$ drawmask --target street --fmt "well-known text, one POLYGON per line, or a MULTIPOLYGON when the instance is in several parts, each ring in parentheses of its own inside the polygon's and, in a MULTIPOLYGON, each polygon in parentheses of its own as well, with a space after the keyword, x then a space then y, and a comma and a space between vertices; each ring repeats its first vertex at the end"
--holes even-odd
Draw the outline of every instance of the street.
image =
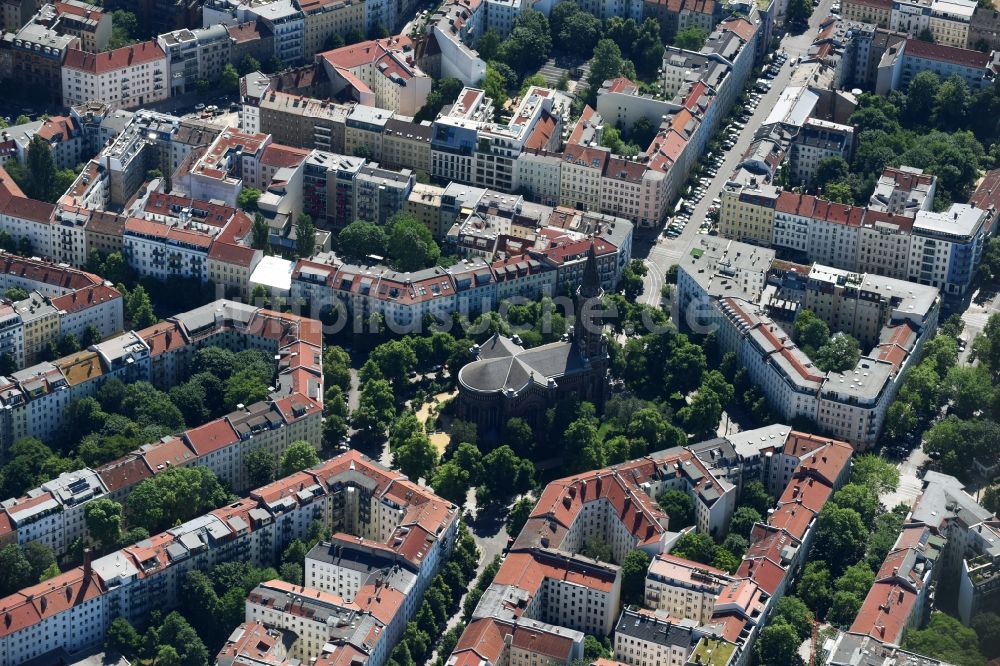
POLYGON ((885 508, 890 510, 902 502, 910 507, 919 495, 922 487, 921 474, 921 469, 930 459, 919 445, 909 453, 908 457, 897 465, 900 475, 899 485, 895 491, 885 493, 880 496, 880 501, 885 508))
POLYGON ((790 83, 795 59, 806 54, 822 19, 828 16, 833 0, 822 0, 809 19, 809 28, 800 35, 786 35, 781 41, 780 48, 788 54, 788 59, 771 83, 771 89, 763 95, 756 109, 740 134, 733 148, 725 152, 725 160, 711 181, 703 198, 695 206, 689 222, 678 237, 671 239, 659 235, 652 245, 637 239, 635 245, 635 257, 644 258, 648 269, 640 302, 655 306, 660 303, 660 289, 663 284, 665 275, 670 266, 677 264, 697 239, 701 222, 706 218, 712 199, 719 197, 725 183, 741 161, 743 155, 752 142, 754 135, 777 102, 783 90, 790 83))

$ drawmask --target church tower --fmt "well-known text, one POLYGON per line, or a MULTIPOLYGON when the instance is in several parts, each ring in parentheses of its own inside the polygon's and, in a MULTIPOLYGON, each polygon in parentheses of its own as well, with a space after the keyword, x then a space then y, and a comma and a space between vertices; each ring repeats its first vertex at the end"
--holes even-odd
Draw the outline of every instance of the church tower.
POLYGON ((605 343, 603 333, 603 309, 602 305, 604 293, 598 273, 596 253, 592 242, 584 265, 583 278, 576 292, 575 307, 576 322, 574 328, 574 340, 582 356, 593 363, 605 361, 606 356, 605 343))

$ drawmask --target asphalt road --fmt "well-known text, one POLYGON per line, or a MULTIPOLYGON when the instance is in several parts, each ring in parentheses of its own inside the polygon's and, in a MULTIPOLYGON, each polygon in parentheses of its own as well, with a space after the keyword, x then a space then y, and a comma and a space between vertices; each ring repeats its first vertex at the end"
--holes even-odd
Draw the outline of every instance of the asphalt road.
POLYGON ((791 65, 797 57, 805 54, 817 32, 820 20, 828 15, 834 0, 822 0, 810 19, 808 29, 800 35, 786 35, 781 41, 780 49, 785 51, 789 57, 778 74, 771 82, 771 89, 763 95, 756 109, 740 134, 733 148, 724 152, 725 160, 713 178, 704 197, 695 207, 689 222, 679 236, 673 239, 658 236, 651 247, 648 239, 636 239, 634 253, 636 257, 644 259, 648 269, 640 302, 655 306, 660 303, 660 291, 667 269, 679 262, 699 236, 699 227, 706 217, 713 198, 719 197, 725 183, 733 172, 751 143, 756 132, 778 100, 783 89, 789 84, 793 70, 791 65))

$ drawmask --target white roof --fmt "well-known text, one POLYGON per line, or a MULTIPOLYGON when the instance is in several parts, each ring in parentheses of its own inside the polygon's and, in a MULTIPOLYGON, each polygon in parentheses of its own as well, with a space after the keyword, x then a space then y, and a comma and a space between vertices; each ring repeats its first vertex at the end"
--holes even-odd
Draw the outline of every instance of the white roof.
POLYGON ((795 86, 789 86, 783 90, 779 99, 764 122, 765 126, 779 123, 801 127, 805 121, 812 113, 819 99, 818 95, 803 87, 795 86))
POLYGON ((291 285, 291 275, 294 268, 295 262, 273 256, 267 256, 261 260, 251 274, 249 281, 251 286, 261 285, 269 289, 289 292, 291 285))

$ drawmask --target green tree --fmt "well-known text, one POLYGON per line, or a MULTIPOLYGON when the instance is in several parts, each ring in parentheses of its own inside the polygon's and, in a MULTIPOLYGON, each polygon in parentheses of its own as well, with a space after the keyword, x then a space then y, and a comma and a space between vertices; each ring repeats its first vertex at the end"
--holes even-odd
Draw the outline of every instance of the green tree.
POLYGON ((903 118, 912 125, 929 126, 933 117, 934 105, 940 85, 940 80, 936 73, 927 70, 916 73, 908 86, 903 111, 903 118))
POLYGON ((707 38, 705 31, 695 26, 690 26, 677 32, 673 41, 673 45, 682 49, 694 51, 700 51, 704 45, 707 38))
MULTIPOLYGON (((801 664, 801 658, 796 654, 801 641, 794 627, 785 622, 773 622, 764 627, 755 646, 759 663, 763 666, 789 666, 801 664)), ((799 0, 791 0, 790 9, 795 4, 799 0)))
POLYGON ((834 494, 832 499, 838 506, 855 510, 865 524, 872 524, 881 509, 877 493, 872 487, 855 483, 845 485, 834 494))
POLYGON ((629 552, 622 563, 622 603, 631 604, 642 604, 646 585, 646 572, 652 559, 645 551, 636 549, 629 552))
POLYGON ((740 496, 740 505, 755 509, 760 516, 764 515, 774 506, 774 500, 768 493, 762 482, 758 480, 753 480, 743 486, 740 496))
POLYGON ((872 454, 866 454, 861 456, 855 456, 852 461, 851 472, 851 482, 869 487, 878 494, 894 491, 899 485, 899 471, 897 467, 880 456, 872 454))
POLYGON ((420 433, 412 436, 395 450, 392 455, 393 465, 409 477, 413 479, 424 478, 429 478, 438 460, 438 454, 436 448, 424 434, 420 433))
POLYGON ((868 531, 859 514, 853 509, 840 507, 829 501, 820 512, 813 552, 822 553, 832 572, 839 572, 848 562, 856 562, 863 554, 868 531))
POLYGON ((435 265, 440 255, 440 249, 434 241, 430 231, 424 224, 408 213, 397 213, 386 222, 389 230, 386 249, 388 256, 398 271, 415 271, 435 265))
POLYGON ((266 253, 270 248, 270 227, 262 214, 255 211, 251 231, 251 246, 255 249, 262 250, 266 253))
POLYGON ((602 39, 595 45, 593 58, 591 62, 587 80, 591 93, 591 97, 596 99, 596 93, 605 81, 622 76, 625 61, 622 56, 621 50, 615 42, 609 39, 602 39))
POLYGON ((178 663, 182 666, 207 666, 209 658, 208 652, 204 644, 192 627, 176 610, 167 615, 159 629, 158 634, 162 652, 163 647, 172 647, 176 652, 179 658, 178 663))
POLYGON ((298 216, 296 224, 296 249, 297 255, 301 258, 310 258, 315 254, 316 242, 316 228, 311 217, 307 214, 303 213, 298 216))
POLYGON ((9 544, 0 550, 0 595, 7 596, 16 592, 25 587, 37 582, 37 578, 32 576, 32 567, 19 546, 15 544, 9 544))
POLYGON ((902 647, 916 653, 961 666, 981 666, 987 662, 979 649, 979 641, 974 630, 964 626, 955 618, 940 612, 933 612, 926 628, 909 630, 904 636, 902 647))
POLYGON ((680 538, 672 549, 670 554, 686 559, 705 564, 711 564, 715 556, 716 545, 710 536, 692 531, 687 533, 680 538))
POLYGON ((785 622, 794 629, 800 641, 806 640, 811 634, 814 615, 807 605, 799 597, 786 595, 779 599, 768 622, 773 623, 785 622))
POLYGON ((830 573, 825 563, 821 559, 808 562, 804 569, 797 588, 797 596, 819 617, 825 617, 832 600, 832 591, 830 583, 830 573))
POLYGON ((816 349, 814 359, 818 368, 824 372, 843 372, 855 367, 860 359, 860 349, 857 340, 851 336, 844 333, 839 333, 831 337, 827 343, 816 349))
POLYGON ((179 521, 185 521, 218 507, 230 500, 229 496, 213 473, 205 467, 185 467, 168 469, 138 484, 126 500, 126 512, 129 524, 146 528, 151 533, 159 532, 179 521))
POLYGON ((88 531, 91 537, 101 544, 103 550, 109 550, 118 544, 121 539, 124 515, 124 510, 121 504, 108 498, 101 498, 90 501, 85 505, 84 514, 88 531))
POLYGON ((672 489, 668 489, 656 497, 657 503, 669 518, 670 528, 675 531, 694 524, 694 508, 693 503, 688 493, 672 489))
POLYGON ((4 293, 4 298, 5 298, 11 301, 18 301, 27 299, 29 295, 27 291, 19 287, 10 287, 4 293))
POLYGON ((104 650, 109 653, 122 655, 129 659, 134 659, 138 653, 141 646, 141 638, 136 630, 125 618, 117 617, 111 623, 105 635, 104 650))
POLYGON ((29 176, 28 186, 24 192, 31 198, 52 202, 64 193, 55 191, 55 185, 56 169, 49 145, 39 134, 34 134, 29 142, 26 160, 26 165, 29 176))
POLYGON ((272 455, 264 448, 257 448, 247 453, 244 457, 244 466, 246 470, 248 483, 253 488, 258 488, 268 484, 274 480, 275 470, 275 461, 272 455))
POLYGON ((506 532, 512 537, 516 537, 521 531, 529 518, 535 503, 530 497, 521 497, 512 506, 508 514, 506 524, 506 532))
POLYGON ((502 41, 502 39, 498 32, 493 28, 488 28, 481 36, 476 44, 476 48, 482 60, 488 62, 494 58, 502 41))
POLYGON ((788 6, 787 13, 788 21, 795 23, 803 23, 807 21, 812 14, 813 10, 813 6, 809 0, 790 0, 788 6))
POLYGON ((552 44, 548 21, 543 13, 532 10, 528 10, 520 13, 514 22, 514 26, 507 38, 500 45, 496 53, 497 60, 507 64, 519 74, 523 75, 536 70, 547 60, 552 44))
POLYGON ((968 419, 973 417, 976 413, 987 409, 991 404, 994 398, 994 390, 991 380, 989 371, 983 364, 973 366, 955 366, 950 368, 942 384, 942 392, 951 401, 951 412, 960 418, 968 419))
POLYGON ((750 506, 740 506, 734 512, 730 524, 730 533, 737 534, 748 538, 755 523, 763 522, 762 514, 754 508, 750 506))
POLYGON ((468 472, 463 469, 453 460, 437 466, 429 483, 436 493, 445 499, 459 505, 464 504, 467 491, 471 485, 468 472))
POLYGON ((987 659, 993 659, 1000 654, 1000 616, 992 612, 984 612, 976 615, 972 617, 971 624, 979 639, 980 650, 987 659))
POLYGON ((826 617, 828 621, 836 626, 843 627, 848 627, 853 623, 862 604, 862 599, 856 595, 849 592, 841 591, 837 591, 833 593, 829 610, 826 617))
POLYGON ((937 124, 943 131, 955 131, 964 127, 971 102, 971 95, 967 83, 960 76, 952 75, 941 83, 934 97, 934 116, 937 124))
POLYGON ((221 89, 230 94, 235 93, 239 91, 239 82, 240 76, 237 70, 231 63, 227 63, 224 67, 220 78, 220 82, 221 89))
POLYGON ((364 257, 370 255, 385 255, 388 240, 384 230, 380 227, 370 222, 359 220, 348 225, 341 230, 338 235, 339 246, 342 253, 350 257, 364 257))
POLYGON ((830 339, 830 330, 826 323, 809 310, 802 309, 796 318, 794 326, 795 338, 799 345, 808 355, 812 356, 811 352, 825 345, 830 339))
POLYGON ((280 461, 279 469, 282 477, 288 476, 297 472, 313 466, 319 464, 320 460, 315 448, 311 443, 303 440, 299 440, 291 443, 282 455, 280 461))
POLYGON ((256 71, 260 71, 261 65, 259 61, 251 55, 247 54, 241 62, 239 72, 242 76, 256 71))
POLYGON ((237 198, 237 204, 239 208, 249 212, 256 212, 259 198, 261 197, 262 193, 259 189, 253 188, 242 188, 237 198))

